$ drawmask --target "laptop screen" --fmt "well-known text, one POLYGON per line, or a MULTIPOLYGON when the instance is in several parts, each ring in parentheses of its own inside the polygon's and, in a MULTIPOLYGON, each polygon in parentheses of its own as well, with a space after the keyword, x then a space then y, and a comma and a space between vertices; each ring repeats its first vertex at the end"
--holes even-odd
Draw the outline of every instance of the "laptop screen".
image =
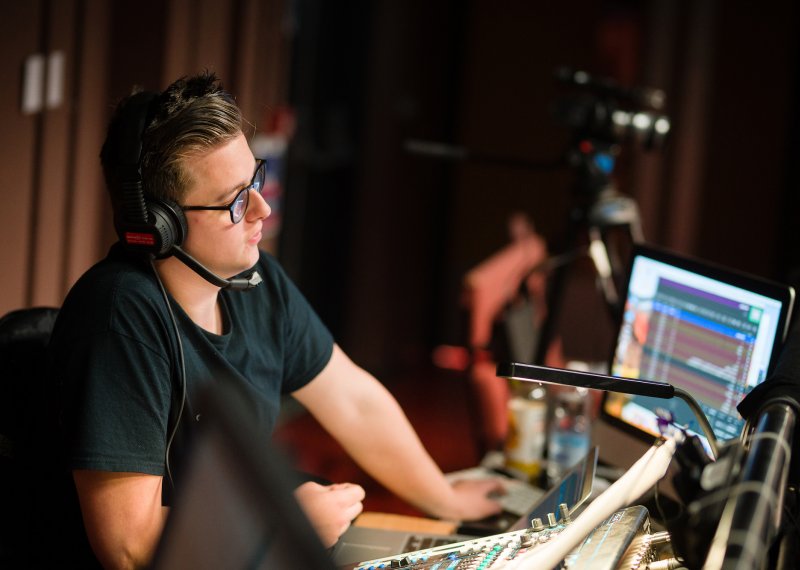
MULTIPOLYGON (((773 367, 786 332, 794 296, 791 288, 655 249, 639 246, 634 250, 623 316, 611 364, 611 375, 665 382, 689 392, 698 402, 719 440, 726 440, 739 436, 744 423, 735 408, 752 388, 765 380, 773 367)), ((609 393, 604 397, 603 414, 651 435, 658 435, 656 411, 660 409, 671 412, 677 425, 687 425, 695 434, 701 432, 694 416, 683 401, 609 393)))
POLYGON ((593 486, 598 454, 598 447, 593 447, 584 458, 568 470, 561 479, 546 492, 531 510, 514 524, 508 531, 520 530, 530 527, 532 522, 536 518, 541 518, 546 526, 547 523, 547 515, 552 512, 560 520, 559 505, 563 503, 569 506, 570 514, 591 496, 593 486))

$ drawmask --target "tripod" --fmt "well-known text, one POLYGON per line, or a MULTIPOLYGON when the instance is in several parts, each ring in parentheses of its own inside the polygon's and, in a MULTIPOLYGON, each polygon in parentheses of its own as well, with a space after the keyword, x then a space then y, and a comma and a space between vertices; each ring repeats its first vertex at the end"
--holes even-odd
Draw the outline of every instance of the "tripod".
MULTIPOLYGON (((665 106, 665 94, 659 89, 621 86, 611 79, 594 77, 583 71, 563 67, 556 69, 555 77, 559 83, 573 90, 572 95, 559 98, 553 112, 561 122, 574 129, 574 142, 566 156, 568 165, 576 170, 577 176, 574 188, 575 203, 569 217, 563 252, 534 267, 528 275, 537 271, 554 271, 546 295, 547 313, 538 332, 538 338, 529 342, 536 345, 533 362, 543 365, 547 351, 553 340, 557 321, 561 311, 563 291, 572 263, 587 254, 592 260, 603 299, 612 318, 616 318, 622 308, 619 289, 625 270, 622 258, 611 237, 612 230, 623 229, 629 243, 644 241, 638 207, 633 199, 619 193, 611 178, 620 143, 631 140, 647 150, 663 146, 670 129, 669 117, 649 111, 660 111, 665 106), (579 237, 585 234, 589 245, 581 247, 579 237)), ((409 152, 453 160, 475 160, 511 166, 543 169, 563 166, 562 161, 544 162, 520 161, 470 153, 462 149, 434 143, 410 141, 405 146, 409 152)))
POLYGON ((622 309, 619 287, 625 272, 625 262, 611 235, 612 230, 622 230, 630 245, 644 240, 638 206, 633 199, 620 193, 611 178, 618 149, 617 145, 581 139, 567 155, 568 163, 577 170, 577 177, 574 189, 575 203, 570 213, 564 241, 564 252, 552 257, 544 264, 553 274, 548 284, 546 299, 547 312, 540 329, 533 363, 543 364, 549 347, 554 338, 563 302, 563 293, 572 265, 580 258, 587 255, 591 258, 596 273, 597 283, 605 305, 611 317, 615 319, 622 309), (582 245, 582 237, 586 238, 586 245, 582 245))

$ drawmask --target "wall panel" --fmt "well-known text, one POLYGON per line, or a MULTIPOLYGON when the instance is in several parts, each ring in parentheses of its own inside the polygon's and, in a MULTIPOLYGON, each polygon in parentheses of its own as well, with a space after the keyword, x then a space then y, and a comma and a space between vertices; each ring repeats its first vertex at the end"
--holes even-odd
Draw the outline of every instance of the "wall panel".
POLYGON ((23 114, 20 109, 26 58, 40 53, 42 2, 13 2, 6 6, 0 22, 0 51, 4 61, 0 68, 0 80, 6 87, 0 91, 0 115, 3 127, 0 132, 0 222, 0 314, 28 303, 31 244, 34 198, 33 188, 36 169, 36 133, 42 117, 37 114, 23 114))
POLYGON ((48 58, 48 71, 45 86, 49 94, 41 118, 37 147, 37 167, 34 174, 33 219, 31 246, 30 303, 34 305, 59 305, 62 299, 64 262, 66 248, 63 238, 65 221, 64 212, 67 208, 71 149, 74 140, 70 132, 73 101, 71 97, 73 77, 69 70, 74 68, 73 62, 76 54, 74 32, 77 22, 76 1, 66 0, 52 4, 49 13, 45 14, 46 31, 42 47, 48 58))
MULTIPOLYGON (((276 94, 285 92, 285 52, 265 51, 262 40, 266 29, 277 32, 281 23, 270 20, 285 11, 285 0, 170 0, 122 0, 112 3, 102 0, 65 0, 4 3, 0 20, 0 81, 13 88, 0 90, 0 197, 3 201, 0 214, 0 313, 30 305, 60 305, 70 286, 105 253, 115 238, 98 155, 115 103, 136 85, 151 89, 161 89, 177 77, 207 69, 216 71, 225 84, 237 97, 247 117, 257 123, 264 118, 266 108, 281 102, 276 94), (43 78, 47 76, 47 60, 55 52, 63 63, 56 104, 23 114, 21 106, 26 58, 39 54, 43 78)), ((289 48, 283 38, 270 35, 271 44, 289 48)), ((46 93, 47 83, 42 79, 40 91, 46 93)))

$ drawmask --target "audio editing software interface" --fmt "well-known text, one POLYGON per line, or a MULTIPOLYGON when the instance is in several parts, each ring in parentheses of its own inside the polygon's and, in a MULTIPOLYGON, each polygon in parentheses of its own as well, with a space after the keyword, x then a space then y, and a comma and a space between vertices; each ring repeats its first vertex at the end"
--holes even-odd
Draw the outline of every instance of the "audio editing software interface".
MULTIPOLYGON (((634 262, 624 316, 612 366, 613 375, 667 382, 692 394, 699 403, 720 440, 737 437, 744 425, 735 407, 750 389, 765 379, 776 337, 781 304, 773 299, 646 257, 637 257, 634 262)), ((658 433, 655 413, 659 408, 671 411, 677 424, 687 424, 695 432, 699 431, 693 416, 683 402, 676 400, 666 401, 643 397, 617 398, 615 413, 623 420, 654 434, 658 433)))

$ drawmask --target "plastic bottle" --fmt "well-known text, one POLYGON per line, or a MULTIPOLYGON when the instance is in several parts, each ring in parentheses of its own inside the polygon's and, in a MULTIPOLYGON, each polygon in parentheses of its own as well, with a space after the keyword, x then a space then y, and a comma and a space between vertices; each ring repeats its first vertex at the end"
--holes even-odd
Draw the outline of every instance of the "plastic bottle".
POLYGON ((535 481, 540 477, 546 443, 547 425, 547 414, 546 391, 541 385, 515 381, 512 384, 512 396, 509 400, 508 405, 509 428, 504 448, 505 464, 507 469, 528 480, 535 481))
POLYGON ((548 451, 547 474, 548 479, 552 484, 589 452, 591 438, 591 426, 588 411, 588 390, 583 387, 573 389, 560 389, 553 396, 553 410, 548 433, 548 451))

